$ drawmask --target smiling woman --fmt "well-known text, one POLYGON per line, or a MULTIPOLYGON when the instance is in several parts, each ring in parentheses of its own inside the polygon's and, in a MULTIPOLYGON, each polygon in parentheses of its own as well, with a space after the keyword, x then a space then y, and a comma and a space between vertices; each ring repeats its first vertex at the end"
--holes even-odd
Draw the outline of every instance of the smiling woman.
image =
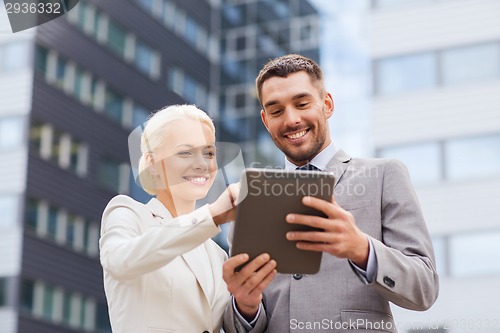
POLYGON ((108 303, 111 324, 114 332, 219 332, 221 325, 223 311, 230 297, 222 277, 222 264, 226 258, 225 252, 210 239, 220 231, 219 225, 234 219, 234 201, 237 197, 238 187, 232 185, 213 203, 195 210, 195 201, 206 196, 214 181, 217 171, 215 156, 215 128, 210 118, 202 111, 191 105, 174 105, 156 112, 147 123, 141 136, 141 156, 139 162, 139 175, 141 184, 145 191, 156 196, 146 204, 140 203, 127 196, 120 195, 112 199, 103 212, 100 245, 100 257, 104 272, 105 290, 108 303))

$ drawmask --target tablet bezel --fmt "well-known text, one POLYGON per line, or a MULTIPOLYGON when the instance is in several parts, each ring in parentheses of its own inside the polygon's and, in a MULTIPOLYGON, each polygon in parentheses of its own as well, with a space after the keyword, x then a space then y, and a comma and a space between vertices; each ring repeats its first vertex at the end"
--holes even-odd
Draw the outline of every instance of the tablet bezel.
POLYGON ((244 170, 241 179, 241 188, 237 208, 232 240, 231 254, 247 253, 250 257, 250 261, 261 253, 269 253, 272 259, 277 260, 277 271, 281 273, 294 274, 313 274, 319 271, 321 263, 322 252, 300 250, 296 247, 295 242, 287 240, 285 235, 289 231, 295 231, 318 230, 307 226, 290 224, 285 221, 285 216, 289 213, 295 213, 319 216, 325 216, 323 213, 303 205, 301 201, 304 195, 311 195, 328 201, 332 198, 335 181, 334 175, 328 172, 314 171, 286 171, 282 169, 262 169, 250 168, 244 170), (273 223, 273 228, 269 229, 269 223, 273 223), (314 187, 323 189, 313 191, 314 187))

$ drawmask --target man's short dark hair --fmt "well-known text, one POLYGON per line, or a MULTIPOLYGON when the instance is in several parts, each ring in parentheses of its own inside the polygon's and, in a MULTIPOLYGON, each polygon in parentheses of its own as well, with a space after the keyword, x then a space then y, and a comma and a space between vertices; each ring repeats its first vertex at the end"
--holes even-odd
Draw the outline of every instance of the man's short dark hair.
POLYGON ((297 54, 289 54, 271 60, 266 63, 260 71, 256 79, 256 86, 259 100, 262 102, 261 95, 263 83, 267 80, 273 77, 280 77, 285 78, 290 74, 302 71, 306 72, 309 76, 313 84, 317 85, 321 96, 325 92, 322 72, 318 64, 314 60, 297 54))

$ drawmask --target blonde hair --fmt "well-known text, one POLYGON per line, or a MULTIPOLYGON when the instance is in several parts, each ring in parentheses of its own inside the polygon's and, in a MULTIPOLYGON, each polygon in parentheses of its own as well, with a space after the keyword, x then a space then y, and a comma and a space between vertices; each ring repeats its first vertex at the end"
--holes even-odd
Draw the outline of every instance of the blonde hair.
POLYGON ((146 154, 155 154, 163 146, 168 125, 175 120, 188 119, 198 120, 202 123, 206 124, 215 134, 215 128, 212 120, 206 113, 198 108, 194 105, 174 105, 165 107, 154 113, 148 121, 141 135, 141 149, 142 155, 139 160, 138 168, 140 183, 144 191, 152 195, 157 195, 157 187, 155 177, 149 171, 146 159, 146 154))

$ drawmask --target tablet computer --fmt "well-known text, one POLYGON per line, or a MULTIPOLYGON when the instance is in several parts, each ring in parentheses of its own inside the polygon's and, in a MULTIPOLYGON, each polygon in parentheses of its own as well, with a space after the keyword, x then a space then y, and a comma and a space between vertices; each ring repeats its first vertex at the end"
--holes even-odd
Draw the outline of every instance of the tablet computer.
POLYGON ((277 272, 282 273, 290 273, 313 274, 319 272, 322 253, 320 252, 301 250, 296 247, 296 242, 287 240, 286 233, 290 231, 318 230, 307 226, 290 224, 285 221, 286 214, 295 213, 327 217, 323 213, 307 206, 303 205, 301 200, 305 196, 312 196, 331 201, 334 187, 334 177, 332 173, 316 171, 290 171, 271 169, 246 169, 243 173, 235 220, 231 254, 248 253, 250 257, 250 261, 262 253, 268 253, 277 263, 277 272))

